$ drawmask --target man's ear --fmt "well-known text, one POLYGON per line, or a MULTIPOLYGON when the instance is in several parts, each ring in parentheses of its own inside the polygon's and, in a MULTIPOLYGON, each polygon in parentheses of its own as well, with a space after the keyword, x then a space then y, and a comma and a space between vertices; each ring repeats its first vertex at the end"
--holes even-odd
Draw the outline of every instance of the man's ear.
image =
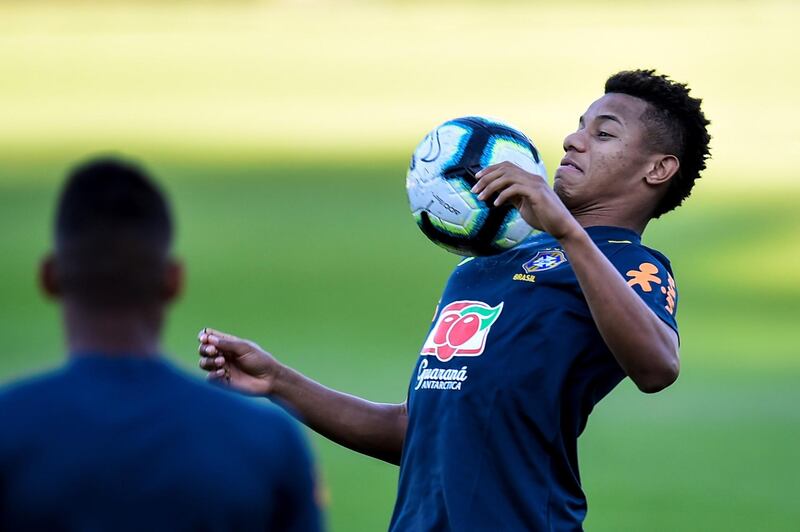
POLYGON ((678 172, 680 165, 678 158, 673 155, 659 155, 653 162, 649 172, 644 176, 648 184, 656 186, 666 183, 678 172))
POLYGON ((57 268, 56 259, 51 252, 41 260, 39 270, 39 282, 40 288, 47 298, 54 299, 58 299, 61 295, 61 288, 57 268))
POLYGON ((162 296, 165 302, 169 303, 178 298, 182 293, 184 281, 184 269, 183 264, 179 261, 172 258, 168 260, 165 271, 162 296))

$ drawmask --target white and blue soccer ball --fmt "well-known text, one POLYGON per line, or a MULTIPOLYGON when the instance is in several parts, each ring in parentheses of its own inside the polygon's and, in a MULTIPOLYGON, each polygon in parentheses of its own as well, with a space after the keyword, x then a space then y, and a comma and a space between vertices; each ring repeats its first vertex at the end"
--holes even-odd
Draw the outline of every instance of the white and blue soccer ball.
POLYGON ((482 256, 498 254, 511 248, 523 241, 534 231, 522 218, 517 210, 510 205, 495 207, 491 204, 494 198, 482 201, 470 190, 476 182, 475 173, 488 166, 505 161, 513 163, 525 170, 547 179, 546 170, 538 151, 527 136, 508 124, 494 119, 472 116, 449 120, 431 131, 417 147, 412 156, 406 180, 406 184, 411 211, 422 232, 432 241, 447 250, 463 256, 482 256))

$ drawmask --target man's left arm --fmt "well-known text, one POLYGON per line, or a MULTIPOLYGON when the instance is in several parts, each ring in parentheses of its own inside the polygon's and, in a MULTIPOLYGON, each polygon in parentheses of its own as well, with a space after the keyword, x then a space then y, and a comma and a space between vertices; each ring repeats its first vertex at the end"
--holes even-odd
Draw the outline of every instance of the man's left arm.
POLYGON ((653 393, 664 389, 676 380, 679 372, 679 347, 677 333, 659 318, 625 281, 616 268, 595 244, 543 178, 529 173, 510 163, 501 163, 487 168, 477 174, 479 181, 473 189, 484 201, 496 194, 495 205, 511 202, 531 226, 547 232, 559 241, 568 257, 600 333, 612 353, 625 372, 643 392, 653 393))
POLYGON ((574 271, 599 331, 607 345, 625 372, 643 392, 654 393, 666 388, 676 380, 679 372, 679 349, 677 333, 658 317, 618 272, 616 268, 594 243, 584 229, 579 227, 559 239, 574 271))

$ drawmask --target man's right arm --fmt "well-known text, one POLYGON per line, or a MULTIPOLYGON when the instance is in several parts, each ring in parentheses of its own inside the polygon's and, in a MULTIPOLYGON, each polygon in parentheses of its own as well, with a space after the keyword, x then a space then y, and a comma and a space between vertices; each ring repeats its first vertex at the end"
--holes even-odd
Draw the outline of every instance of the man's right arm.
POLYGON ((203 329, 199 336, 200 367, 209 372, 209 378, 223 383, 246 394, 267 397, 279 403, 314 431, 339 444, 356 451, 395 464, 399 464, 407 426, 407 414, 406 403, 394 404, 376 403, 328 388, 277 361, 274 357, 252 342, 211 329, 203 329))

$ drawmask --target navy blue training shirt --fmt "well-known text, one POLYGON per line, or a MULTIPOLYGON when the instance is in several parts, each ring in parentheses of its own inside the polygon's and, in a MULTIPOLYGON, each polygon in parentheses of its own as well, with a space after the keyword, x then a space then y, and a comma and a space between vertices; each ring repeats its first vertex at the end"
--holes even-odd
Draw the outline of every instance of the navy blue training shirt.
MULTIPOLYGON (((541 233, 513 249, 496 256, 462 260, 449 279, 411 379, 408 396, 409 421, 401 462, 398 496, 391 523, 392 531, 501 530, 580 531, 587 507, 578 472, 577 441, 595 404, 626 376, 600 336, 568 259, 556 240, 541 233)), ((677 331, 675 317, 677 294, 668 260, 658 252, 642 246, 636 232, 614 227, 589 227, 587 233, 635 291, 660 318, 677 331)))
POLYGON ((77 356, 61 369, 0 389, 0 530, 95 531, 167 531, 319 531, 321 519, 314 499, 313 472, 307 445, 294 421, 274 406, 261 405, 182 374, 158 358, 87 356, 77 356))

